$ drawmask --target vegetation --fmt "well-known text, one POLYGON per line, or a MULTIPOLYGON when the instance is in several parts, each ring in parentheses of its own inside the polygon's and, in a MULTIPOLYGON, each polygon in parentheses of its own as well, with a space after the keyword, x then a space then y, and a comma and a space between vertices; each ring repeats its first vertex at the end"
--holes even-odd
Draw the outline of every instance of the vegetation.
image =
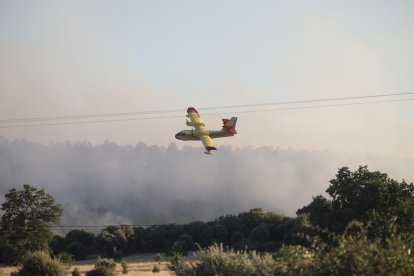
POLYGON ((337 243, 334 247, 322 242, 316 238, 312 238, 312 246, 306 247, 299 245, 292 245, 282 246, 278 252, 272 255, 268 253, 260 254, 254 251, 226 249, 222 244, 215 244, 196 253, 196 258, 200 261, 190 264, 184 261, 174 262, 174 269, 178 275, 288 275, 414 275, 414 259, 410 251, 399 237, 395 236, 386 239, 385 249, 380 241, 371 242, 368 238, 365 230, 361 224, 351 223, 347 229, 346 233, 334 237, 337 243))
POLYGON ((123 274, 127 274, 129 272, 128 267, 128 266, 127 262, 123 260, 122 262, 121 260, 121 264, 120 262, 122 268, 122 272, 123 274))
POLYGON ((160 265, 163 259, 164 258, 160 255, 162 254, 157 253, 155 257, 154 256, 154 261, 158 263, 156 264, 155 264, 152 271, 153 273, 157 273, 160 272, 160 265))
MULTIPOLYGON (((56 258, 52 261, 47 253, 48 260, 61 265, 57 259, 69 263, 72 257, 77 260, 86 258, 88 254, 98 254, 120 261, 123 256, 134 253, 163 252, 172 257, 169 267, 179 275, 256 275, 303 274, 340 275, 344 274, 413 275, 413 259, 411 252, 414 248, 414 184, 392 180, 385 173, 369 171, 367 167, 361 167, 353 172, 345 167, 340 169, 326 191, 330 199, 318 194, 309 204, 298 210, 296 218, 285 217, 257 208, 235 215, 227 215, 208 222, 194 222, 182 225, 174 224, 152 226, 147 228, 124 225, 106 227, 97 235, 81 230, 72 230, 63 237, 51 235, 49 224, 58 220, 63 210, 51 196, 28 185, 21 191, 11 190, 2 206, 4 213, 1 219, 0 238, 0 254, 2 261, 15 262, 21 261, 26 254, 40 249, 48 253, 49 247, 56 258), (187 262, 186 255, 198 249, 197 257, 201 261, 193 263, 187 262)), ((87 275, 114 275, 116 264, 110 259, 98 259, 94 269, 87 275)), ((157 254, 155 273, 163 257, 157 254)), ((126 263, 121 263, 124 272, 128 270, 126 263)))
POLYGON ((135 244, 134 235, 134 227, 127 225, 123 225, 119 226, 109 226, 102 230, 100 234, 96 236, 95 242, 95 246, 98 251, 103 252, 105 256, 109 257, 113 257, 119 260, 125 255, 130 254, 134 251, 135 244))
POLYGON ((21 260, 27 253, 39 250, 48 252, 49 248, 49 243, 52 239, 53 235, 50 229, 50 223, 58 223, 63 211, 61 205, 57 204, 52 196, 46 193, 43 189, 39 190, 29 185, 24 185, 22 190, 11 189, 5 196, 6 200, 1 206, 1 210, 4 212, 0 221, 0 251, 1 255, 0 258, 3 262, 16 263, 21 260))
POLYGON ((389 226, 389 221, 395 220, 395 225, 397 228, 397 233, 401 235, 406 242, 413 244, 414 240, 414 184, 409 184, 404 181, 400 183, 392 179, 388 178, 387 174, 379 172, 370 172, 366 166, 360 167, 357 171, 352 172, 346 167, 340 169, 335 179, 331 180, 330 185, 326 191, 330 195, 331 199, 327 199, 320 195, 316 196, 310 204, 296 211, 298 215, 305 214, 309 215, 310 221, 312 224, 329 230, 338 233, 342 233, 350 221, 357 220, 365 223, 368 227, 368 236, 371 240, 380 239, 384 241, 392 235, 392 230, 389 226))
POLYGON ((155 273, 161 272, 160 271, 159 264, 155 264, 153 267, 152 272, 155 273))
POLYGON ((78 242, 72 242, 66 247, 64 253, 72 255, 76 260, 82 260, 86 259, 87 255, 87 249, 82 243, 78 242))
POLYGON ((168 266, 169 269, 176 272, 178 274, 182 273, 183 272, 188 271, 189 267, 190 267, 187 263, 187 259, 182 254, 178 253, 174 253, 174 254, 171 258, 170 264, 168 266))
POLYGON ((22 265, 18 272, 13 274, 15 276, 42 276, 46 275, 55 276, 65 276, 65 269, 64 265, 57 260, 56 259, 52 259, 48 253, 40 251, 34 251, 36 252, 28 253, 22 260, 22 265))
POLYGON ((76 267, 75 267, 72 272, 72 276, 81 276, 81 274, 80 270, 76 267))
POLYGON ((160 263, 163 261, 163 258, 161 254, 159 253, 158 252, 154 258, 154 261, 160 263))
POLYGON ((116 275, 115 271, 116 267, 116 263, 112 260, 104 258, 98 258, 95 264, 94 269, 86 273, 86 276, 112 276, 116 275))
POLYGON ((62 253, 61 253, 56 256, 62 263, 71 265, 71 264, 73 261, 73 256, 71 254, 64 252, 62 253))
POLYGON ((185 255, 197 249, 196 243, 203 247, 208 246, 216 242, 239 249, 248 248, 263 251, 277 251, 282 244, 300 242, 296 235, 306 226, 301 217, 295 218, 282 217, 271 212, 266 212, 259 208, 235 215, 228 215, 209 222, 197 222, 181 225, 174 224, 154 226, 146 228, 136 227, 136 228, 126 225, 106 227, 96 236, 83 230, 74 230, 67 233, 65 237, 54 236, 49 245, 55 255, 66 253, 71 254, 75 260, 80 260, 92 253, 119 260, 126 255, 134 253, 148 253, 165 252, 170 256, 177 252, 185 255))

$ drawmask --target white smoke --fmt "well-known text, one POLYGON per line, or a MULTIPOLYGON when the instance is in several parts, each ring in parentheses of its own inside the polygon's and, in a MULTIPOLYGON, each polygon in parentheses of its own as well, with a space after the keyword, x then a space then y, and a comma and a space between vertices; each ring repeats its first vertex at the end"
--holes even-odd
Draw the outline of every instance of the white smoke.
POLYGON ((138 224, 178 222, 182 223, 194 220, 208 220, 227 214, 234 214, 258 207, 285 215, 293 216, 297 209, 310 202, 312 197, 324 192, 340 167, 347 166, 354 170, 360 165, 368 165, 370 170, 379 170, 400 181, 404 178, 410 183, 414 178, 414 173, 411 169, 414 164, 414 160, 393 159, 385 157, 362 154, 343 154, 326 151, 314 151, 283 149, 266 147, 256 148, 242 148, 222 147, 211 156, 204 155, 201 148, 184 147, 181 151, 172 143, 168 147, 150 146, 140 143, 133 146, 121 146, 111 142, 95 145, 86 142, 80 143, 59 143, 43 145, 22 140, 11 140, 0 139, 0 191, 1 199, 12 188, 20 188, 26 183, 44 189, 63 205, 65 210, 62 224, 81 224, 86 225, 132 223, 138 224))

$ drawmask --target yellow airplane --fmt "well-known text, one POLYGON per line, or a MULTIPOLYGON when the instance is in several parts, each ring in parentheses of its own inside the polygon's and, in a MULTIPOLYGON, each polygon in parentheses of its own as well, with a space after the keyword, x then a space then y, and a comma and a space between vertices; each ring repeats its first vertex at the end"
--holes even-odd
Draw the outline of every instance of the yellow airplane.
POLYGON ((197 110, 193 107, 189 107, 187 110, 188 115, 187 113, 186 117, 190 118, 191 121, 186 120, 186 125, 194 128, 190 130, 183 130, 176 134, 175 137, 176 139, 186 141, 197 140, 201 140, 206 150, 205 153, 208 154, 212 154, 211 150, 218 150, 212 138, 217 138, 234 136, 237 132, 235 128, 237 120, 237 117, 233 117, 230 119, 222 119, 223 123, 223 128, 219 131, 213 131, 206 129, 205 125, 202 121, 200 116, 197 110))

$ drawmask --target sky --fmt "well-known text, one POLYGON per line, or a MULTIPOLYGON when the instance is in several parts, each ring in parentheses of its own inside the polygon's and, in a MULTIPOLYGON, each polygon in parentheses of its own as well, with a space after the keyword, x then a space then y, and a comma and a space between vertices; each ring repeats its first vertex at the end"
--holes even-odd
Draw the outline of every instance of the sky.
MULTIPOLYGON (((98 144, 108 140, 124 145, 141 142, 165 146, 174 141, 180 148, 184 142, 174 140, 174 133, 186 128, 183 122, 186 108, 259 103, 393 93, 413 92, 414 35, 412 31, 414 4, 409 1, 158 1, 4 1, 0 3, 0 119, 109 113, 183 108, 182 118, 61 126, 12 128, 0 128, 0 136, 10 139, 20 138, 43 143, 69 141, 87 141, 98 144)), ((414 122, 413 102, 404 102, 302 110, 296 110, 238 114, 236 109, 232 114, 203 117, 208 128, 220 129, 222 117, 238 116, 238 136, 230 140, 219 141, 217 145, 251 146, 255 147, 268 146, 299 149, 376 153, 407 158, 413 156, 414 122)))
MULTIPOLYGON (((406 101, 359 105, 244 113, 247 108, 210 111, 199 109, 208 129, 221 129, 221 118, 238 116, 237 136, 215 140, 220 149, 212 156, 202 155, 201 143, 174 140, 175 133, 185 128, 186 107, 212 107, 396 93, 413 93, 414 35, 414 1, 97 1, 16 1, 0 0, 0 120, 25 118, 168 110, 183 110, 165 119, 33 127, 7 128, 0 122, 0 194, 4 195, 9 189, 28 183, 47 190, 66 207, 63 223, 156 223, 211 219, 224 214, 241 212, 257 207, 291 216, 317 194, 323 194, 339 167, 348 166, 354 171, 360 164, 387 173, 397 180, 413 181, 414 101, 406 101)), ((414 96, 402 96, 398 99, 413 99, 414 96)))

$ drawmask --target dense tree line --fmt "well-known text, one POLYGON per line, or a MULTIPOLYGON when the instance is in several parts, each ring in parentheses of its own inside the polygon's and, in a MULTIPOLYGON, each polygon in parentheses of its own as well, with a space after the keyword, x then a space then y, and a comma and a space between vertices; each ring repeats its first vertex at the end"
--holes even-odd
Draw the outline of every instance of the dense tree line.
POLYGON ((50 245, 55 255, 64 252, 72 254, 77 259, 83 259, 88 254, 94 253, 109 257, 120 258, 125 255, 140 252, 164 252, 172 254, 174 252, 186 253, 192 250, 196 250, 197 246, 204 247, 217 243, 241 249, 246 247, 263 251, 277 250, 282 244, 300 242, 296 235, 305 225, 306 221, 302 218, 294 219, 282 216, 258 208, 236 215, 227 215, 208 222, 195 222, 180 225, 174 224, 152 226, 147 228, 126 225, 114 226, 108 226, 96 235, 82 230, 73 230, 67 233, 65 237, 55 236, 50 245))
POLYGON ((312 202, 297 211, 298 216, 293 219, 257 208, 237 215, 226 215, 207 222, 198 221, 186 224, 170 224, 153 226, 145 228, 126 225, 108 226, 97 234, 78 229, 70 231, 64 236, 52 236, 49 225, 57 222, 62 213, 62 207, 49 195, 28 185, 21 191, 11 190, 2 206, 3 215, 1 219, 0 238, 0 255, 3 262, 18 262, 28 251, 49 250, 56 256, 71 255, 76 259, 84 259, 89 255, 99 255, 117 259, 129 254, 141 252, 165 252, 169 255, 176 251, 185 254, 200 247, 205 248, 214 244, 221 244, 238 250, 247 248, 251 250, 277 252, 285 245, 295 245, 307 247, 312 245, 305 236, 311 236, 323 239, 326 244, 335 244, 335 240, 330 241, 326 231, 331 233, 342 234, 351 221, 358 220, 366 227, 370 241, 382 241, 385 247, 387 240, 396 233, 406 245, 413 247, 414 219, 414 186, 403 181, 400 183, 379 172, 370 172, 367 167, 361 167, 353 173, 347 167, 339 169, 335 179, 331 180, 327 192, 332 197, 328 199, 320 195, 313 198, 312 202))

